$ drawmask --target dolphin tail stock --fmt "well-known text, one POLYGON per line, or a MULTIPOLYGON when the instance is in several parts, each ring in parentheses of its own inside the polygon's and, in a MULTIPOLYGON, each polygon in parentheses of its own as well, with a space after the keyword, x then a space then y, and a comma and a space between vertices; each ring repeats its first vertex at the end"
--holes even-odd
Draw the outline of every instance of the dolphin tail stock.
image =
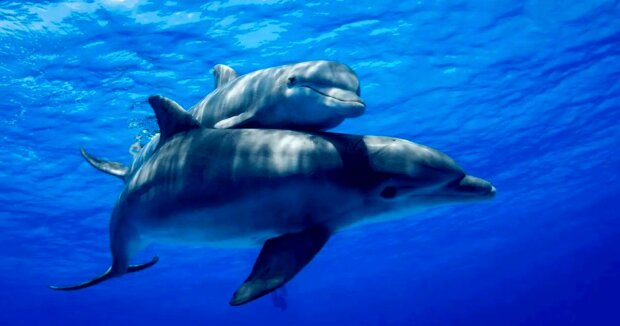
MULTIPOLYGON (((102 274, 88 281, 76 285, 63 287, 57 286, 49 286, 49 288, 53 290, 64 291, 70 291, 83 289, 100 283, 109 279, 123 275, 124 274, 114 273, 114 268, 111 266, 102 274)), ((135 265, 129 265, 124 273, 131 273, 141 271, 150 267, 154 265, 158 262, 159 258, 158 256, 154 256, 149 262, 141 264, 135 265)))
POLYGON ((259 298, 281 287, 290 280, 309 263, 325 244, 331 236, 331 232, 327 229, 323 227, 310 227, 300 232, 285 234, 281 236, 267 240, 264 244, 250 274, 243 284, 235 292, 229 304, 233 306, 238 306, 249 302, 259 298))
POLYGON ((120 163, 111 161, 107 161, 93 156, 88 153, 85 149, 81 147, 80 150, 81 154, 89 164, 98 170, 111 175, 119 178, 124 181, 126 181, 126 177, 128 173, 129 168, 120 163))

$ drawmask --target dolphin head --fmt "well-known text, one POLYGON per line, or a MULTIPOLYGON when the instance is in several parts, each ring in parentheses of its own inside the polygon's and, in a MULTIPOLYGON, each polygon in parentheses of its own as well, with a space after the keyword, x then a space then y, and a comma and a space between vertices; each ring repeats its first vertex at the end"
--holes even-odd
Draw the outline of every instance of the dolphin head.
POLYGON ((343 64, 330 61, 310 61, 282 67, 277 82, 284 91, 280 104, 290 108, 289 112, 302 117, 307 117, 319 120, 330 117, 342 120, 346 118, 361 116, 365 110, 365 104, 360 97, 360 84, 358 78, 351 68, 343 64))
POLYGON ((417 209, 438 204, 478 201, 490 199, 495 196, 496 190, 492 184, 482 179, 468 175, 448 156, 440 151, 404 140, 384 137, 366 137, 364 142, 367 148, 369 164, 375 181, 369 189, 367 202, 371 207, 375 207, 378 211, 371 209, 374 213, 403 210, 417 209))

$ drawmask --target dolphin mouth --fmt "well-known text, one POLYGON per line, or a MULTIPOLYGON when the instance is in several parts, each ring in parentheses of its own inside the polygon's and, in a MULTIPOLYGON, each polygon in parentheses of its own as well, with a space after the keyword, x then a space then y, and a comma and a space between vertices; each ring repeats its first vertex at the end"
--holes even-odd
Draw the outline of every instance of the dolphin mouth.
POLYGON ((312 86, 305 84, 307 85, 300 85, 300 87, 308 88, 321 96, 329 98, 333 100, 347 104, 351 104, 355 106, 360 106, 365 109, 366 104, 356 93, 356 91, 345 90, 345 89, 334 87, 320 87, 312 86))
POLYGON ((416 193, 418 187, 414 186, 398 186, 391 189, 395 194, 397 193, 404 194, 411 193, 405 196, 412 199, 431 200, 469 201, 475 201, 492 199, 496 196, 497 190, 492 184, 485 180, 475 177, 467 175, 463 175, 463 176, 454 181, 450 182, 433 193, 416 193))

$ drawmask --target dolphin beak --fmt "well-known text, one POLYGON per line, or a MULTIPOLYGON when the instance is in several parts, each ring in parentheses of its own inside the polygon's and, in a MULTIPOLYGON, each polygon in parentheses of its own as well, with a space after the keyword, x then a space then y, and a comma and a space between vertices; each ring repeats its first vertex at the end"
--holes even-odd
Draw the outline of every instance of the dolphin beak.
POLYGON ((360 103, 365 106, 365 104, 362 99, 358 96, 356 92, 339 88, 333 87, 318 89, 319 92, 325 95, 344 102, 353 102, 360 103))
POLYGON ((325 97, 329 100, 333 101, 337 103, 339 107, 347 108, 345 115, 348 117, 356 117, 361 115, 364 113, 366 105, 364 101, 357 95, 356 91, 348 90, 336 87, 320 87, 313 85, 302 85, 305 87, 309 88, 320 95, 325 97))
POLYGON ((456 191, 459 195, 467 197, 473 197, 483 199, 489 198, 493 198, 496 194, 496 188, 489 182, 483 179, 468 175, 465 175, 461 180, 451 186, 452 190, 456 191))

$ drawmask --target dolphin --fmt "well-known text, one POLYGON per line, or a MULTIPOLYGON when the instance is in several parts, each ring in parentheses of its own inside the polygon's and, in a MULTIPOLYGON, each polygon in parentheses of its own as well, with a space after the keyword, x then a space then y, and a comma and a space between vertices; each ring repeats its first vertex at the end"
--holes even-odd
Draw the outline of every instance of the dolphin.
POLYGON ((436 205, 486 200, 495 197, 495 187, 485 180, 466 174, 453 159, 437 150, 398 138, 270 129, 219 129, 203 128, 197 119, 171 100, 153 95, 148 100, 154 110, 161 132, 157 147, 130 177, 112 212, 110 226, 111 267, 98 277, 78 285, 52 288, 58 290, 72 290, 83 289, 111 278, 145 269, 155 264, 158 258, 139 265, 129 265, 131 258, 141 249, 153 242, 172 242, 201 244, 224 247, 237 246, 263 246, 250 273, 233 295, 230 304, 235 306, 247 303, 278 289, 290 280, 313 259, 333 234, 354 226, 407 217, 416 212, 436 205))
POLYGON ((332 61, 310 61, 259 70, 240 76, 230 67, 223 65, 216 65, 214 70, 216 89, 188 111, 205 127, 226 128, 272 128, 302 130, 323 130, 335 127, 345 119, 362 115, 365 110, 365 104, 360 97, 360 83, 354 71, 346 65, 332 61))
MULTIPOLYGON (((352 69, 345 65, 334 61, 310 61, 264 69, 241 76, 229 66, 219 64, 214 67, 215 90, 191 108, 189 112, 201 126, 209 128, 274 128, 313 131, 329 129, 339 125, 344 119, 361 115, 365 112, 365 104, 360 97, 360 83, 352 69)), ((82 148, 81 153, 88 163, 99 170, 127 181, 142 163, 147 160, 157 146, 159 138, 157 134, 140 152, 129 168, 120 163, 97 158, 82 148)))

